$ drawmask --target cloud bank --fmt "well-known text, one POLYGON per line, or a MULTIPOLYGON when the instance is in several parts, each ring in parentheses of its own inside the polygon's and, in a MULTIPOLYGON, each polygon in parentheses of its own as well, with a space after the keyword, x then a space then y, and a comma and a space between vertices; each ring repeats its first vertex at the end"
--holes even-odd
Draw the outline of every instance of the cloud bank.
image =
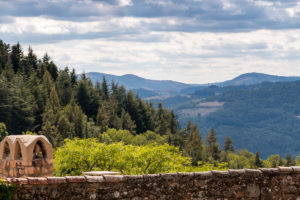
POLYGON ((299 65, 300 61, 300 2, 291 0, 267 0, 263 1, 253 0, 111 0, 59 0, 40 1, 36 0, 18 0, 14 1, 0 1, 0 39, 12 43, 19 42, 26 45, 30 44, 40 56, 47 51, 53 59, 63 67, 67 65, 75 68, 79 71, 95 71, 118 74, 134 73, 148 78, 159 79, 171 79, 179 81, 200 83, 226 80, 242 73, 254 71, 282 75, 300 75, 299 65))

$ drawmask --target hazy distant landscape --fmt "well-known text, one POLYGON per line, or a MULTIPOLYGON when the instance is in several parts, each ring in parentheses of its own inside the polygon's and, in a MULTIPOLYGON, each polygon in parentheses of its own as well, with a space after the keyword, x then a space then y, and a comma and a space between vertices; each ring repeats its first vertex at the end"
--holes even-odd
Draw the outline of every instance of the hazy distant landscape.
POLYGON ((190 120, 198 124, 202 134, 206 134, 212 127, 216 129, 218 139, 222 142, 227 134, 232 138, 238 148, 244 148, 254 152, 259 150, 264 158, 271 154, 279 154, 283 156, 286 154, 298 155, 300 151, 300 137, 299 133, 300 129, 299 117, 300 113, 300 77, 287 77, 256 73, 243 74, 231 80, 223 82, 204 84, 195 84, 191 85, 167 80, 163 81, 148 80, 134 75, 117 76, 99 73, 87 73, 93 82, 100 81, 105 77, 110 82, 114 82, 129 88, 141 97, 155 105, 160 102, 166 107, 174 111, 177 115, 182 127, 190 120))

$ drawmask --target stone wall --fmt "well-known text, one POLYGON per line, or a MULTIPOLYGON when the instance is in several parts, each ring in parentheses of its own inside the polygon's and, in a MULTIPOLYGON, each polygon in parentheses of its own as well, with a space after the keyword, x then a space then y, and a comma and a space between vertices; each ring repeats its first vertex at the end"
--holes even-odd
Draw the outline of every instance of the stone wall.
POLYGON ((182 199, 186 200, 191 199, 261 199, 269 200, 290 199, 300 199, 300 167, 282 167, 278 168, 252 170, 250 169, 221 171, 198 172, 192 173, 178 173, 128 176, 124 175, 84 176, 25 178, 21 178, 5 179, 9 182, 20 186, 14 193, 14 199, 34 200, 61 199, 65 200, 70 199, 74 200, 91 199, 128 199, 143 200, 158 199, 177 200, 182 199))

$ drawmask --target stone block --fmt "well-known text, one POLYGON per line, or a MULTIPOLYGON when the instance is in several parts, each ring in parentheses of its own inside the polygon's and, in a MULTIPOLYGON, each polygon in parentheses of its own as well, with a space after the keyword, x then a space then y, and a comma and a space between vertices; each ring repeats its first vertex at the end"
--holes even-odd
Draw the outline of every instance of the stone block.
POLYGON ((67 182, 70 183, 81 183, 86 182, 86 178, 83 176, 67 176, 65 177, 67 182))
POLYGON ((248 184, 247 187, 246 197, 251 198, 259 198, 260 194, 260 189, 259 185, 255 184, 248 184))
POLYGON ((228 171, 231 177, 232 176, 241 176, 245 174, 245 169, 229 169, 228 171))
POLYGON ((33 175, 35 172, 35 168, 31 166, 29 167, 25 167, 25 174, 29 175, 33 175))
POLYGON ((19 186, 20 185, 28 184, 28 179, 26 178, 16 178, 16 182, 19 186))
POLYGON ((28 183, 34 185, 43 185, 48 184, 48 179, 44 177, 28 177, 27 180, 28 178, 28 183))
POLYGON ((122 175, 105 175, 103 176, 105 180, 105 182, 113 183, 111 182, 124 182, 125 180, 124 176, 122 175))
POLYGON ((89 176, 85 175, 85 177, 87 181, 87 182, 92 183, 96 183, 99 182, 97 183, 104 182, 106 181, 104 179, 103 176, 89 176))
POLYGON ((300 173, 300 166, 292 166, 293 171, 296 173, 300 173))
POLYGON ((257 177, 261 177, 263 174, 261 170, 257 169, 245 169, 245 174, 246 176, 257 177))
POLYGON ((294 171, 292 167, 278 167, 278 168, 280 172, 280 173, 284 173, 284 174, 293 172, 294 171))
POLYGON ((64 177, 46 177, 48 181, 49 184, 60 184, 67 183, 66 178, 64 177))
POLYGON ((224 171, 220 170, 213 170, 211 171, 214 176, 220 177, 224 177, 229 176, 229 171, 225 170, 224 171))
POLYGON ((10 168, 15 168, 16 166, 16 162, 14 161, 10 161, 10 168))
POLYGON ((213 176, 213 173, 210 171, 206 171, 204 172, 196 172, 192 173, 195 175, 192 175, 196 178, 205 179, 209 178, 213 176))
POLYGON ((43 167, 41 169, 41 173, 44 174, 50 173, 49 172, 49 170, 47 168, 43 167))

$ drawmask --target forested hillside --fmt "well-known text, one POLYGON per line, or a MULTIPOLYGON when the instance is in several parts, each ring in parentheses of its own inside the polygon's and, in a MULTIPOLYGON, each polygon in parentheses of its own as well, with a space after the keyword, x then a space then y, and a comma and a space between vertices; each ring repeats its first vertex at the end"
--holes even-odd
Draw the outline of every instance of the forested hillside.
POLYGON ((100 131, 108 130, 108 128, 125 129, 137 134, 145 132, 148 130, 153 131, 162 135, 176 132, 179 126, 174 114, 170 111, 163 108, 160 104, 158 109, 154 109, 151 103, 146 103, 136 96, 130 91, 126 91, 125 88, 114 83, 109 86, 104 78, 102 82, 93 84, 83 73, 78 81, 74 70, 66 68, 59 70, 55 64, 46 53, 42 59, 38 59, 30 47, 28 50, 28 54, 24 55, 22 48, 19 44, 11 46, 0 40, 0 121, 5 123, 10 134, 18 134, 28 130, 46 135, 55 146, 60 145, 65 138, 69 138, 78 137, 82 138, 91 137, 97 137, 100 131))
POLYGON ((299 144, 300 121, 299 117, 300 113, 300 81, 293 82, 263 83, 257 85, 243 86, 225 86, 227 87, 212 86, 204 88, 193 93, 190 98, 176 97, 164 100, 164 105, 174 110, 179 117, 181 123, 186 123, 189 119, 197 123, 202 131, 206 132, 213 126, 218 133, 218 139, 222 140, 229 135, 236 143, 237 148, 245 148, 253 152, 260 151, 263 158, 275 153, 280 155, 290 154, 296 156, 300 154, 299 144), (176 99, 183 100, 180 104, 173 103, 176 99))
MULTIPOLYGON (((113 82, 109 85, 105 78, 100 82, 93 83, 84 73, 78 78, 75 71, 67 68, 59 69, 46 53, 41 60, 36 56, 30 46, 26 55, 19 44, 11 46, 0 40, 0 139, 9 134, 43 134, 48 138, 55 148, 56 173, 60 175, 71 174, 79 174, 85 170, 124 170, 124 173, 154 173, 175 171, 179 170, 188 171, 233 168, 256 168, 264 166, 273 167, 280 165, 290 166, 300 162, 300 156, 296 160, 287 154, 285 159, 277 155, 272 155, 265 161, 261 160, 259 152, 253 153, 243 150, 236 150, 231 137, 226 137, 222 148, 217 138, 218 133, 212 128, 206 131, 206 138, 203 139, 197 125, 188 121, 185 127, 181 129, 174 113, 163 107, 161 103, 156 106, 146 102, 131 92, 113 82), (111 165, 112 159, 106 160, 104 165, 102 159, 113 157, 119 161, 111 165), (66 164, 64 152, 69 152, 69 160, 66 164), (98 162, 88 163, 96 158, 98 162), (134 164, 128 166, 128 160, 134 164)), ((221 136, 225 136, 223 130, 219 130, 221 136)), ((227 98, 231 97, 223 95, 217 98, 227 98)), ((236 143, 242 149, 244 147, 236 143)), ((213 99, 217 101, 222 99, 213 99)))

